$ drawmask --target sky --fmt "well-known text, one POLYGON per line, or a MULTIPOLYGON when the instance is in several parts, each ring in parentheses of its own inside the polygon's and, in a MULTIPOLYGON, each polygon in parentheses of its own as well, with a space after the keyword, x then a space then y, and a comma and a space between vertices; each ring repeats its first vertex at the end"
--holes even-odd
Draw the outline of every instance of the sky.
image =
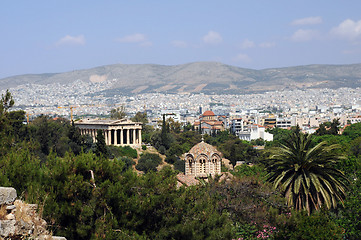
POLYGON ((84 69, 111 64, 153 64, 172 65, 203 61, 213 61, 245 68, 260 69, 313 64, 346 64, 361 63, 361 0, 355 0, 223 0, 127 0, 32 0, 15 0, 7 1, 0 1, 0 79, 10 76, 33 73, 56 73, 84 69))

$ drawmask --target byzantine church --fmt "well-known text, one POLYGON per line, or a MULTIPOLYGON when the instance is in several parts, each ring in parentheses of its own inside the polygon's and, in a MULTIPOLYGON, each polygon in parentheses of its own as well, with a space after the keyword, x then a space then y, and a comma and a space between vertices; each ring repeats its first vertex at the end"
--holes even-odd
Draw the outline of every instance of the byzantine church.
POLYGON ((206 178, 209 176, 221 175, 221 168, 222 154, 216 148, 209 144, 204 142, 202 138, 202 141, 191 148, 189 152, 185 154, 185 175, 197 177, 202 178, 206 178))

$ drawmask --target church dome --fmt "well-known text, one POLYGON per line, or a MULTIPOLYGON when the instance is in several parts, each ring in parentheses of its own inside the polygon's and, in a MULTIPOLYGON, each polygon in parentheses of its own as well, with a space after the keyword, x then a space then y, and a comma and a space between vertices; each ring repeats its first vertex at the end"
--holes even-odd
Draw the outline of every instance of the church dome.
POLYGON ((203 116, 215 116, 214 112, 207 110, 209 111, 205 111, 203 114, 203 116))
POLYGON ((192 156, 197 156, 201 154, 206 154, 204 155, 210 156, 216 153, 220 156, 221 156, 221 153, 213 146, 209 144, 202 141, 190 149, 189 153, 192 154, 194 155, 192 156))
POLYGON ((196 177, 207 178, 208 176, 221 175, 221 166, 222 156, 220 152, 216 148, 211 145, 206 143, 202 141, 194 146, 189 152, 185 154, 185 175, 191 175, 196 177))

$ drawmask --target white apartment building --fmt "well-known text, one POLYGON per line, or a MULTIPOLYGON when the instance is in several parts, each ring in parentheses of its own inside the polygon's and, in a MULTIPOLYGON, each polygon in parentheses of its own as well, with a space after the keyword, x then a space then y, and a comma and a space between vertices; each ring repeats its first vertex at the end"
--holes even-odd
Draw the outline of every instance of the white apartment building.
POLYGON ((288 129, 288 128, 292 127, 292 120, 287 118, 277 118, 276 123, 276 127, 284 129, 288 129))
POLYGON ((271 134, 265 131, 265 127, 257 124, 253 124, 243 125, 242 123, 243 119, 242 121, 238 121, 238 123, 236 126, 236 121, 232 121, 232 127, 234 122, 235 122, 234 127, 235 125, 235 132, 234 132, 241 140, 252 141, 250 140, 255 140, 260 138, 266 141, 273 141, 273 134, 271 134))

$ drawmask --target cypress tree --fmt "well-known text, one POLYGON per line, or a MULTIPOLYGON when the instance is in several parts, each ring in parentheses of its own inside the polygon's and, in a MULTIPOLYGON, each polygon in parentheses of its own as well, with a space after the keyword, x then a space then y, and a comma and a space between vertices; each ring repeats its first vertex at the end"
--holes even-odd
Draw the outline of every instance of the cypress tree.
POLYGON ((163 114, 162 130, 161 133, 161 145, 165 147, 167 146, 168 139, 167 126, 165 119, 165 114, 163 114))
POLYGON ((108 153, 105 141, 105 136, 104 138, 103 131, 100 129, 97 130, 96 143, 96 147, 95 152, 98 156, 102 155, 106 157, 108 156, 108 153))

